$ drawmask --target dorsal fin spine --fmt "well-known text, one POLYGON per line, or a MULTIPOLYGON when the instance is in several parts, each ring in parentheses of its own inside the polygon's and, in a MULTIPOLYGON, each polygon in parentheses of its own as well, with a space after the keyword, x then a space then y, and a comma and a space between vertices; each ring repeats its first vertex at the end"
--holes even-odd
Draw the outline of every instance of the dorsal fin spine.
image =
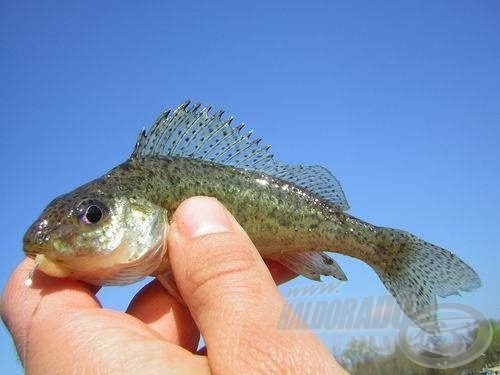
MULTIPOLYGON (((199 116, 195 118, 191 123, 185 130, 179 138, 180 139, 184 138, 189 132, 201 119, 201 117, 199 116)), ((178 142, 174 144, 171 150, 172 155, 173 154, 179 142, 178 142)), ((193 135, 188 142, 188 144, 194 139, 194 135, 193 135)))
POLYGON ((191 99, 190 101, 189 99, 184 102, 177 108, 176 112, 180 110, 184 111, 188 106, 191 102, 191 99))
POLYGON ((210 115, 211 107, 208 106, 200 110, 202 106, 198 103, 191 105, 191 101, 186 101, 174 111, 166 111, 162 113, 152 126, 149 132, 141 132, 137 139, 136 146, 130 157, 164 156, 169 157, 188 157, 222 164, 235 168, 241 168, 273 177, 297 185, 321 198, 333 208, 343 210, 349 208, 339 183, 331 173, 325 169, 320 167, 289 166, 274 159, 274 155, 269 152, 270 146, 259 146, 261 138, 253 139, 253 131, 242 134, 243 124, 232 126, 233 117, 223 120, 223 109, 210 115))
MULTIPOLYGON (((207 145, 208 145, 210 141, 214 138, 219 131, 225 127, 227 127, 229 126, 229 122, 226 121, 226 122, 221 123, 219 126, 212 131, 203 143, 203 147, 201 147, 197 150, 200 152, 202 152, 203 148, 207 145)), ((209 153, 209 151, 204 151, 204 155, 207 156, 209 153)), ((213 120, 214 119, 210 120, 207 126, 210 125, 213 120)))
POLYGON ((254 146, 255 145, 259 145, 257 144, 261 141, 260 137, 259 139, 256 139, 251 142, 246 146, 235 153, 231 156, 226 159, 225 162, 227 162, 239 155, 248 149, 254 146))
POLYGON ((264 151, 261 147, 260 149, 256 149, 254 150, 244 158, 239 161, 239 162, 235 164, 235 168, 236 167, 244 166, 247 161, 253 158, 260 153, 263 153, 264 151))
POLYGON ((190 110, 190 113, 194 113, 198 110, 201 105, 201 103, 197 102, 199 103, 194 104, 190 110))
MULTIPOLYGON (((228 131, 227 134, 220 138, 214 143, 214 147, 212 147, 210 151, 206 153, 207 158, 212 152, 212 151, 216 151, 216 157, 208 158, 213 161, 214 160, 215 160, 217 156, 218 158, 217 147, 220 144, 230 136, 230 134, 228 131)), ((219 127, 218 131, 225 129, 229 126, 225 123, 222 124, 227 126, 225 126, 219 127)))
POLYGON ((223 115, 225 111, 221 109, 222 110, 217 111, 215 114, 215 115, 219 121, 221 120, 223 115))

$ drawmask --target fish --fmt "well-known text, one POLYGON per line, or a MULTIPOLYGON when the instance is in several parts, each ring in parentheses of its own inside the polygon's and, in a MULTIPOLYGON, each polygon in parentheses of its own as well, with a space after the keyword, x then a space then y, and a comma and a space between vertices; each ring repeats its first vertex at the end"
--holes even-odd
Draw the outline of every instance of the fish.
POLYGON ((35 260, 36 268, 49 275, 80 280, 96 285, 123 285, 136 282, 149 275, 160 278, 170 272, 166 239, 172 214, 185 199, 200 195, 214 197, 228 209, 245 230, 263 258, 273 259, 298 274, 319 282, 322 276, 331 276, 342 281, 348 280, 340 266, 327 251, 356 258, 371 266, 407 316, 426 332, 438 332, 437 311, 437 296, 444 297, 479 288, 482 282, 474 270, 453 253, 402 230, 376 226, 348 214, 349 205, 339 182, 328 169, 320 166, 288 165, 276 159, 268 146, 261 145, 261 139, 242 131, 243 125, 232 125, 233 117, 225 118, 223 112, 186 101, 176 109, 164 111, 147 131, 142 128, 130 158, 104 175, 54 199, 28 229, 23 237, 23 248, 26 255, 35 260))

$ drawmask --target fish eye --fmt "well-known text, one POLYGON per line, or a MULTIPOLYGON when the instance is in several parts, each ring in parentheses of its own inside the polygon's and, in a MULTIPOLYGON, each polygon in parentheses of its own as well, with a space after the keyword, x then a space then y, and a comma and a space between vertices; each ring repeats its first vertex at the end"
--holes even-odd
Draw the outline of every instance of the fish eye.
POLYGON ((102 203, 98 201, 93 200, 89 200, 81 203, 77 209, 79 220, 82 224, 90 225, 99 223, 103 218, 107 212, 106 206, 102 203))
POLYGON ((102 217, 102 213, 101 209, 97 206, 96 205, 92 205, 87 208, 84 217, 87 222, 94 224, 98 223, 101 219, 102 217))

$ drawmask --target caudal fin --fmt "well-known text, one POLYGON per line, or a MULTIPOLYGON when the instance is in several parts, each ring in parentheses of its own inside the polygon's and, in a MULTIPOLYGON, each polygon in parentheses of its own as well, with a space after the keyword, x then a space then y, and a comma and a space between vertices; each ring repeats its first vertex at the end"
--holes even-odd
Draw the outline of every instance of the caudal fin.
POLYGON ((424 241, 413 235, 403 231, 383 227, 377 249, 380 259, 371 264, 386 287, 394 297, 405 314, 420 327, 427 332, 432 333, 440 332, 437 321, 436 296, 444 297, 455 294, 460 295, 459 291, 471 291, 481 286, 480 278, 473 269, 466 264, 458 257, 449 251, 424 241))

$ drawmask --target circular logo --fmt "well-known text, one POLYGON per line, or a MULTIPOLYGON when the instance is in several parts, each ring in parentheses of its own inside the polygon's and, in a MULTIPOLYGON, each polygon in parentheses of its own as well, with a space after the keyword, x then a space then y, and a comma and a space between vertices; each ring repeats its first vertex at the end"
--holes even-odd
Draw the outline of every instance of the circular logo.
POLYGON ((457 303, 441 303, 436 306, 429 306, 423 309, 419 315, 424 317, 438 309, 439 313, 438 323, 440 331, 433 334, 425 332, 410 321, 399 331, 399 345, 404 354, 411 360, 420 365, 431 368, 443 369, 459 367, 472 361, 481 355, 491 343, 493 331, 490 323, 482 313, 473 307, 457 303))

